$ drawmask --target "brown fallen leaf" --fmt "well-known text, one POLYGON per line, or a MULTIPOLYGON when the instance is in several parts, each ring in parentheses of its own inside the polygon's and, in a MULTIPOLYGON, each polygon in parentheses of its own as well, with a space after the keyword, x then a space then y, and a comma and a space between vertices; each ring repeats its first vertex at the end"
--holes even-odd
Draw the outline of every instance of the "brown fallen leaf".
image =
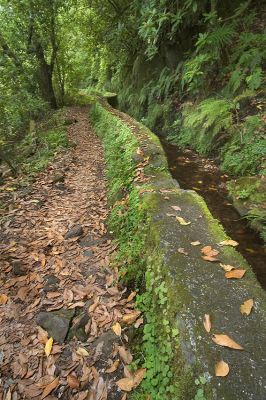
POLYGON ((122 378, 116 382, 117 386, 122 390, 128 392, 132 391, 132 390, 134 387, 134 382, 133 378, 122 378))
POLYGON ((192 244, 190 245, 197 246, 201 244, 201 242, 199 241, 195 241, 190 243, 192 244))
POLYGON ((79 347, 76 351, 77 354, 83 357, 85 357, 89 356, 89 352, 85 349, 81 347, 79 347))
POLYGON ((45 345, 47 343, 48 339, 48 335, 47 331, 46 331, 42 328, 39 326, 38 327, 38 333, 37 338, 39 341, 41 343, 45 345))
POLYGON ((233 340, 227 335, 223 334, 215 334, 212 336, 212 340, 217 344, 221 346, 227 347, 238 350, 243 350, 243 347, 241 346, 233 340))
POLYGON ((129 350, 126 350, 124 346, 118 346, 118 351, 121 358, 125 364, 130 364, 133 360, 133 358, 129 350))
POLYGON ((8 299, 8 296, 4 294, 0 294, 0 304, 4 304, 3 305, 7 303, 8 299))
POLYGON ((229 246, 236 247, 239 243, 231 239, 227 240, 225 240, 219 243, 220 246, 229 246))
POLYGON ((210 316, 209 314, 205 314, 204 316, 203 323, 204 327, 207 332, 210 332, 211 328, 211 321, 210 316))
POLYGON ((205 246, 201 249, 201 253, 203 254, 202 258, 207 261, 214 262, 219 260, 215 257, 219 254, 219 251, 215 249, 214 249, 210 246, 205 246))
POLYGON ((178 248, 178 250, 177 250, 179 253, 187 256, 188 255, 188 251, 187 253, 184 248, 178 248))
POLYGON ((136 310, 132 312, 124 315, 122 319, 124 323, 128 324, 129 325, 136 321, 139 316, 141 313, 140 311, 136 310))
POLYGON ((50 384, 47 385, 42 394, 41 399, 42 400, 45 398, 58 386, 59 382, 59 377, 57 377, 57 378, 53 380, 50 384))
POLYGON ((115 360, 109 368, 104 371, 107 373, 111 373, 116 371, 119 365, 120 361, 121 360, 115 360))
POLYGON ((250 300, 246 300, 243 304, 242 303, 240 307, 240 311, 244 316, 244 314, 248 316, 251 312, 254 305, 254 303, 253 299, 248 299, 250 300))
POLYGON ((224 377, 228 375, 229 371, 229 365, 225 362, 221 360, 221 361, 218 362, 215 367, 215 376, 220 377, 224 377))
POLYGON ((133 377, 134 384, 134 388, 136 388, 141 382, 144 378, 146 373, 146 369, 145 368, 141 368, 134 372, 134 379, 133 377))
POLYGON ((51 338, 53 337, 49 338, 45 345, 45 350, 44 348, 46 356, 49 357, 50 354, 52 349, 53 343, 53 338, 51 338))
POLYGON ((245 275, 246 271, 247 270, 241 269, 236 269, 229 271, 225 273, 225 277, 228 279, 240 279, 245 275))
POLYGON ((118 336, 121 336, 122 330, 121 326, 118 321, 117 323, 115 323, 112 327, 113 332, 118 336))
POLYGON ((172 206, 170 207, 176 211, 181 211, 181 208, 178 206, 172 206))
POLYGON ((184 218, 176 216, 176 220, 180 223, 179 224, 184 226, 192 224, 191 223, 191 221, 185 221, 184 218))
POLYGON ((143 324, 144 321, 142 317, 138 319, 137 318, 136 324, 135 322, 134 326, 136 329, 140 327, 139 326, 143 324))
POLYGON ((71 374, 67 376, 67 382, 70 388, 74 389, 78 389, 80 385, 80 383, 76 376, 72 374, 71 374))
POLYGON ((219 263, 220 267, 224 269, 224 271, 228 272, 234 269, 235 269, 235 267, 230 265, 220 263, 220 265, 219 263))

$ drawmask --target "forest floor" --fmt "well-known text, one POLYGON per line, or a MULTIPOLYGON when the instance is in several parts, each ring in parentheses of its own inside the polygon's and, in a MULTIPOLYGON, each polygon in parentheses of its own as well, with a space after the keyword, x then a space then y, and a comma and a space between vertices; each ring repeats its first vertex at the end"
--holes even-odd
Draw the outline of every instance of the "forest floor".
POLYGON ((26 193, 21 194, 6 214, 1 232, 0 255, 1 259, 0 274, 1 289, 0 294, 0 399, 50 399, 99 400, 126 399, 126 395, 119 388, 135 379, 134 386, 142 379, 144 371, 140 370, 134 379, 126 366, 133 360, 128 347, 129 328, 120 328, 123 321, 139 325, 143 322, 138 311, 133 309, 135 293, 118 286, 118 271, 110 267, 110 261, 117 250, 105 225, 108 212, 104 171, 104 155, 100 140, 93 134, 88 118, 88 109, 75 107, 67 110, 67 115, 73 122, 68 129, 69 138, 76 145, 58 154, 53 162, 38 177, 26 193), (116 382, 125 375, 123 382, 116 382))

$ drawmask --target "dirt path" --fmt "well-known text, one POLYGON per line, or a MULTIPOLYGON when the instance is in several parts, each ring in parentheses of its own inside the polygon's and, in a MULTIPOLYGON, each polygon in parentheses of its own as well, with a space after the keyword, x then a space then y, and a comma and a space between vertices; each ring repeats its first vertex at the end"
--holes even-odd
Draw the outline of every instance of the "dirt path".
MULTIPOLYGON (((1 258, 0 275, 1 282, 0 297, 0 399, 71 399, 108 400, 126 398, 115 383, 124 374, 124 367, 131 359, 131 355, 127 350, 126 328, 119 337, 111 328, 127 314, 134 320, 133 302, 134 294, 118 288, 116 273, 109 268, 110 258, 115 251, 115 246, 108 235, 105 223, 108 212, 106 198, 106 183, 103 172, 103 151, 99 139, 92 133, 87 116, 88 110, 80 108, 70 108, 68 113, 73 122, 69 129, 69 136, 76 146, 58 155, 53 163, 40 175, 28 194, 18 198, 14 209, 7 214, 1 233, 0 254, 1 258), (50 356, 45 354, 45 344, 52 335, 54 341, 50 356)), ((115 329, 119 335, 120 327, 118 323, 115 329)), ((49 340, 46 350, 49 355, 49 340)))

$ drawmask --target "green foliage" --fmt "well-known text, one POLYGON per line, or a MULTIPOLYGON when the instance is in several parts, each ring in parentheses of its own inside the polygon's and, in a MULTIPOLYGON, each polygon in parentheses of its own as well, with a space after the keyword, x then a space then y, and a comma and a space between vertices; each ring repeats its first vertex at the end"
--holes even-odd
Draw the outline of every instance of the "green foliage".
POLYGON ((260 173, 261 167, 266 156, 265 125, 262 115, 254 115, 246 118, 241 124, 234 127, 233 133, 231 139, 226 143, 222 149, 222 169, 236 175, 240 175, 260 173))
POLYGON ((230 129, 233 123, 233 115, 232 111, 234 106, 233 103, 225 99, 220 99, 210 98, 205 100, 194 106, 188 105, 185 107, 182 115, 183 120, 182 124, 182 128, 179 135, 179 142, 183 145, 189 145, 193 143, 193 147, 201 154, 205 154, 213 148, 215 139, 222 130, 230 129))

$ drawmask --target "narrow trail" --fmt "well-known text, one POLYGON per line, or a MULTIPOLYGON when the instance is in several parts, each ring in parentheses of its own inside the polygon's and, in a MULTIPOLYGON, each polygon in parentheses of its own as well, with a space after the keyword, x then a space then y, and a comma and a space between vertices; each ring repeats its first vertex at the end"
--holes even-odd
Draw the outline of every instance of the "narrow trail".
POLYGON ((108 212, 104 172, 103 151, 100 141, 92 132, 85 108, 71 108, 66 112, 73 122, 68 129, 69 138, 77 145, 57 155, 55 159, 37 179, 27 195, 20 196, 6 216, 1 232, 0 301, 0 399, 44 399, 109 400, 126 398, 115 383, 124 374, 124 367, 133 358, 127 348, 126 327, 120 336, 114 333, 112 327, 127 314, 132 321, 139 315, 134 309, 133 300, 135 293, 128 293, 118 287, 117 272, 108 266, 116 248, 108 234, 105 222, 108 212), (47 333, 55 341, 48 357, 44 351, 47 340, 47 333))

